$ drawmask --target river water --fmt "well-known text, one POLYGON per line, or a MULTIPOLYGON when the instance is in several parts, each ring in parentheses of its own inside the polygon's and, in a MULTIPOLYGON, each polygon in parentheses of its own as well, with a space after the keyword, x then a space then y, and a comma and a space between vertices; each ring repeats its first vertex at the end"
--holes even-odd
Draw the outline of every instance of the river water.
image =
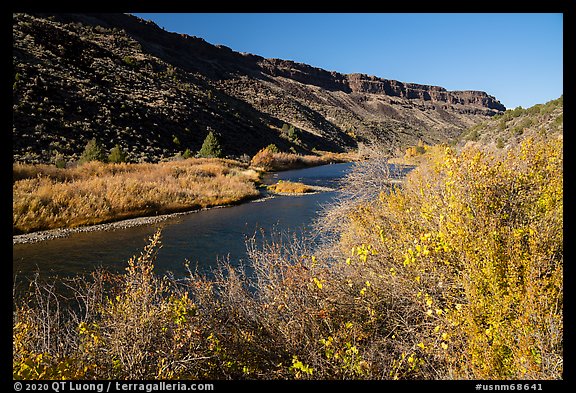
MULTIPOLYGON (((289 231, 297 234, 310 229, 312 223, 324 206, 334 200, 337 190, 301 196, 280 196, 229 207, 212 209, 175 217, 160 223, 116 230, 74 233, 67 237, 31 244, 13 245, 13 276, 16 283, 23 284, 37 272, 41 278, 66 277, 88 274, 99 267, 118 272, 125 268, 130 257, 141 252, 148 239, 158 227, 162 228, 162 245, 155 262, 155 271, 160 274, 171 272, 177 277, 186 275, 186 261, 191 269, 203 273, 209 273, 219 260, 227 259, 233 264, 245 263, 246 257, 245 239, 259 233, 269 234, 275 231, 289 231)), ((339 180, 351 168, 352 164, 344 163, 268 174, 265 182, 270 183, 280 180, 300 181, 309 184, 337 189, 339 180)))

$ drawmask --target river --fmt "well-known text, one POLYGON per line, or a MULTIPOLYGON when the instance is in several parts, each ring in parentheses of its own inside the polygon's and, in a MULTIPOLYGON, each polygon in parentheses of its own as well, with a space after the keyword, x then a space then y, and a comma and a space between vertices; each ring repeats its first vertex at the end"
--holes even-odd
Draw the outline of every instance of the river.
MULTIPOLYGON (((246 259, 245 239, 259 233, 269 234, 275 231, 288 231, 295 233, 306 232, 323 207, 335 197, 337 190, 300 196, 277 196, 230 207, 211 209, 174 217, 160 223, 107 231, 80 232, 64 237, 37 243, 13 245, 13 275, 15 282, 21 285, 37 272, 42 279, 88 275, 98 267, 117 272, 125 268, 130 257, 141 252, 150 237, 158 227, 162 228, 162 245, 155 262, 155 271, 159 274, 171 272, 177 277, 186 275, 185 265, 188 260, 190 268, 201 273, 209 273, 219 260, 228 259, 233 264, 243 263, 246 259)), ((265 179, 266 184, 281 180, 299 181, 308 184, 336 189, 340 178, 351 168, 351 162, 268 174, 265 179)))

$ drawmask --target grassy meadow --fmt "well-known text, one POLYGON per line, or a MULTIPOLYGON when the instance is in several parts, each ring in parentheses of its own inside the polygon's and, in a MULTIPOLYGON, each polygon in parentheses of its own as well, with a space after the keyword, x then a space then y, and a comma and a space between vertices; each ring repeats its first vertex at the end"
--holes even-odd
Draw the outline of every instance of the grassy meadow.
POLYGON ((256 184, 259 180, 259 173, 236 161, 221 159, 191 159, 160 163, 104 163, 93 161, 71 168, 57 168, 52 165, 13 164, 13 230, 15 234, 58 228, 66 228, 96 224, 127 218, 161 214, 236 203, 259 195, 256 184))

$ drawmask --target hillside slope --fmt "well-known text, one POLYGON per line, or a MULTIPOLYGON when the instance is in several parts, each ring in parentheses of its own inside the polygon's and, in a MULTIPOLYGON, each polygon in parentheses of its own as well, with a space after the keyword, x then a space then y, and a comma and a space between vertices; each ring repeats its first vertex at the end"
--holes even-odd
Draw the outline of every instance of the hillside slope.
POLYGON ((563 132, 563 96, 543 104, 538 104, 526 109, 519 107, 512 110, 507 110, 503 113, 482 121, 463 132, 459 139, 458 145, 462 146, 466 144, 476 144, 487 145, 498 149, 514 146, 522 142, 525 138, 538 134, 556 135, 562 138, 563 132))
POLYGON ((13 161, 28 162, 51 162, 58 152, 70 160, 77 159, 88 141, 95 137, 108 149, 118 144, 127 151, 130 161, 156 161, 166 159, 186 149, 196 152, 211 129, 219 136, 225 154, 230 156, 251 155, 272 142, 285 151, 308 152, 318 150, 343 151, 365 141, 379 140, 391 153, 422 140, 427 143, 444 142, 457 137, 463 130, 506 109, 493 97, 479 91, 448 91, 441 87, 399 82, 361 74, 346 75, 288 61, 235 52, 227 47, 212 45, 200 38, 165 31, 153 23, 127 14, 72 14, 42 15, 14 14, 13 21, 13 161))

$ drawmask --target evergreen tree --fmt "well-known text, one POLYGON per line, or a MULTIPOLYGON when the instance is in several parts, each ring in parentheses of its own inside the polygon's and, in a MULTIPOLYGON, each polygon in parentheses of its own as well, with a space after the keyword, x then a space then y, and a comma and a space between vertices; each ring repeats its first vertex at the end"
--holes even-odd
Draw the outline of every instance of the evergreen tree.
POLYGON ((190 149, 187 148, 182 155, 183 158, 186 159, 192 157, 192 153, 191 153, 190 149))
POLYGON ((121 147, 117 144, 111 150, 109 155, 108 156, 108 161, 112 163, 119 163, 126 162, 126 154, 121 147))
POLYGON ((93 161, 97 161, 106 162, 107 158, 103 146, 94 138, 87 143, 83 152, 80 158, 80 162, 83 163, 93 161))
POLYGON ((211 130, 206 137, 201 148, 199 152, 199 156, 207 158, 216 157, 214 158, 222 157, 223 153, 219 141, 211 130))
POLYGON ((269 152, 274 153, 279 153, 280 151, 278 147, 274 144, 269 144, 266 148, 269 152))
POLYGON ((66 167, 66 160, 63 154, 58 152, 56 152, 54 156, 53 161, 56 167, 61 169, 66 167))

